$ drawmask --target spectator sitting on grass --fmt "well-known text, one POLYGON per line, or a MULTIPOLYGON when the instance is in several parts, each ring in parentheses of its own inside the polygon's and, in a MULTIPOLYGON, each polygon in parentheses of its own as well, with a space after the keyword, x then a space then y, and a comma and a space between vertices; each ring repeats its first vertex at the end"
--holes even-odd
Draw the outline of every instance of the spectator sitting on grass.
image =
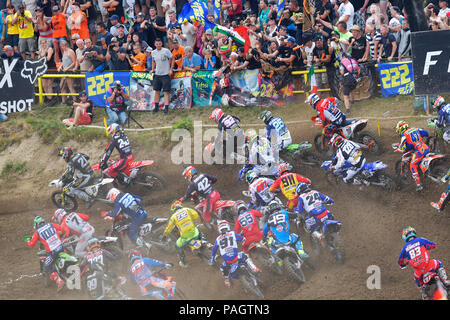
POLYGON ((73 108, 71 114, 75 114, 74 118, 63 119, 63 123, 70 129, 75 125, 87 125, 91 124, 93 117, 93 104, 92 100, 88 99, 86 92, 82 91, 79 96, 81 102, 73 102, 73 108))

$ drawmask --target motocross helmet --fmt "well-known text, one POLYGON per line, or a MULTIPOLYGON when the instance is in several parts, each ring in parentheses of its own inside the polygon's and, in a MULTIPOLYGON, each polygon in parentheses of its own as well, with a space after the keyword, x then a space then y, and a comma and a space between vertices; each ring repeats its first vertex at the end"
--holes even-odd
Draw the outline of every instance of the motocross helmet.
POLYGON ((97 238, 94 237, 92 238, 88 241, 88 249, 89 251, 93 251, 95 248, 99 248, 100 250, 101 246, 97 238))
POLYGON ((247 182, 249 185, 258 178, 258 176, 254 171, 250 171, 246 174, 245 178, 247 182))
POLYGON ((120 130, 120 126, 116 123, 115 123, 111 124, 111 125, 107 127, 107 132, 112 136, 113 136, 120 130))
POLYGON ((279 200, 275 200, 275 199, 271 201, 268 206, 268 212, 271 214, 276 211, 278 211, 282 209, 282 205, 279 200))
POLYGON ((140 251, 138 250, 131 250, 130 252, 129 250, 128 257, 130 261, 130 265, 131 264, 135 261, 134 260, 142 258, 142 255, 140 251))
POLYGON ((213 119, 218 123, 221 118, 224 114, 223 110, 219 108, 215 108, 217 109, 214 109, 209 117, 209 119, 213 119))
POLYGON ((246 143, 249 147, 257 138, 258 140, 258 135, 255 130, 249 130, 247 135, 245 139, 245 145, 246 143))
POLYGON ((170 210, 174 213, 178 210, 183 208, 182 203, 181 205, 181 201, 177 200, 178 201, 173 202, 170 208, 172 209, 170 210))
POLYGON ((408 123, 404 121, 399 121, 396 126, 396 132, 400 135, 402 135, 409 127, 408 123))
POLYGON ((308 103, 311 107, 315 109, 316 108, 316 104, 320 101, 320 97, 315 93, 311 93, 313 94, 310 94, 305 102, 306 103, 308 103))
POLYGON ((230 231, 231 230, 230 223, 224 220, 219 220, 218 222, 217 220, 218 226, 219 235, 220 234, 225 234, 225 233, 230 231))
POLYGON ((344 140, 340 135, 336 134, 334 134, 331 139, 330 138, 329 144, 334 147, 335 150, 342 144, 344 140))
POLYGON ((302 182, 298 184, 296 188, 296 193, 299 195, 307 192, 310 191, 310 190, 307 184, 302 182))
POLYGON ((240 200, 238 200, 235 205, 237 214, 239 215, 242 211, 244 211, 248 209, 247 206, 244 201, 240 200))
POLYGON ((408 242, 411 237, 417 237, 416 232, 416 231, 413 227, 409 226, 405 228, 404 228, 402 232, 402 239, 406 242, 408 242))
POLYGON ((262 112, 259 117, 260 120, 264 121, 265 124, 268 124, 269 122, 273 117, 273 116, 271 112, 267 110, 266 110, 262 112))
POLYGON ((62 147, 64 148, 59 148, 58 152, 59 156, 67 162, 69 162, 70 158, 73 154, 71 147, 66 147, 68 148, 62 147))
POLYGON ((433 104, 433 108, 438 111, 444 106, 445 102, 444 98, 442 96, 438 96, 434 101, 433 104))
POLYGON ((280 176, 284 173, 287 172, 289 172, 291 170, 291 166, 287 163, 281 163, 278 167, 278 172, 280 176))
POLYGON ((46 222, 42 217, 38 216, 37 215, 34 219, 33 223, 33 227, 36 231, 38 229, 45 224, 46 224, 46 222))
POLYGON ((67 213, 64 209, 58 208, 60 209, 55 210, 54 214, 52 218, 52 220, 56 221, 60 224, 65 216, 67 215, 67 213))
POLYGON ((193 166, 189 166, 182 173, 186 180, 190 180, 193 176, 197 175, 197 171, 196 170, 193 166))
POLYGON ((115 188, 111 188, 108 193, 107 196, 107 200, 109 200, 113 202, 115 202, 118 196, 121 192, 119 189, 115 188))

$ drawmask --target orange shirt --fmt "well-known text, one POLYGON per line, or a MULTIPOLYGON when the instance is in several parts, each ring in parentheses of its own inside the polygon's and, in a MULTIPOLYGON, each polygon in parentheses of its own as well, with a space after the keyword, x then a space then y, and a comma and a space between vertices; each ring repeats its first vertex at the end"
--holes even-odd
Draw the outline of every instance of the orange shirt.
POLYGON ((51 20, 53 31, 53 38, 55 39, 65 37, 67 38, 66 21, 65 17, 60 13, 58 15, 52 16, 52 20, 51 20))
POLYGON ((77 33, 79 34, 81 39, 85 40, 85 39, 89 38, 89 31, 88 27, 86 14, 84 12, 80 11, 78 16, 76 16, 73 12, 71 16, 73 19, 77 19, 79 15, 83 15, 84 17, 83 21, 81 22, 80 27, 79 29, 73 28, 71 30, 71 37, 73 37, 73 35, 77 33))
POLYGON ((278 188, 280 188, 283 195, 289 200, 291 200, 297 197, 296 186, 301 182, 309 184, 312 182, 310 180, 296 173, 292 173, 288 172, 290 173, 285 173, 280 177, 276 179, 269 189, 269 192, 275 193, 278 188))
POLYGON ((137 64, 133 65, 133 71, 145 71, 146 67, 147 56, 143 53, 140 53, 134 57, 137 61, 141 62, 141 65, 137 64))
POLYGON ((174 58, 174 69, 181 69, 183 65, 183 61, 185 56, 184 47, 180 45, 178 49, 178 50, 173 49, 172 52, 172 54, 174 58))

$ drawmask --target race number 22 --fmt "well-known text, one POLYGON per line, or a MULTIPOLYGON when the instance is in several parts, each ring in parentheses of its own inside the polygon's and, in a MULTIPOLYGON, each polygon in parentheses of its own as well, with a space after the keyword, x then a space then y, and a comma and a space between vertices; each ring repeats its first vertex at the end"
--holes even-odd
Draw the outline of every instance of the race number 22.
POLYGON ((113 82, 113 73, 103 73, 105 74, 101 74, 87 78, 88 88, 88 96, 92 96, 97 95, 104 94, 109 87, 110 87, 113 82))

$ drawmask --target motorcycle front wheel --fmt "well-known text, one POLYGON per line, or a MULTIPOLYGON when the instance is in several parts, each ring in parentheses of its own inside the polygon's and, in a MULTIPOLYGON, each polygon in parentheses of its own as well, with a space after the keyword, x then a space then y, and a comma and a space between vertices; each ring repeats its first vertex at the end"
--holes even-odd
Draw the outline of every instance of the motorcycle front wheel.
POLYGON ((288 256, 283 259, 283 263, 286 269, 289 276, 294 280, 300 283, 302 283, 306 282, 306 278, 304 275, 303 271, 299 268, 296 267, 296 263, 297 261, 292 257, 288 256))
POLYGON ((316 149, 321 155, 326 156, 331 156, 332 154, 331 148, 329 147, 328 143, 330 139, 326 136, 321 134, 317 134, 314 138, 314 144, 316 149))
POLYGON ((358 142, 367 146, 368 148, 368 152, 373 155, 380 155, 382 152, 382 147, 380 142, 370 133, 366 131, 362 131, 358 136, 358 142))
POLYGON ((52 193, 51 198, 51 199, 53 203, 57 208, 61 208, 67 211, 75 211, 78 207, 78 203, 75 197, 67 195, 67 194, 62 191, 56 191, 52 193))

